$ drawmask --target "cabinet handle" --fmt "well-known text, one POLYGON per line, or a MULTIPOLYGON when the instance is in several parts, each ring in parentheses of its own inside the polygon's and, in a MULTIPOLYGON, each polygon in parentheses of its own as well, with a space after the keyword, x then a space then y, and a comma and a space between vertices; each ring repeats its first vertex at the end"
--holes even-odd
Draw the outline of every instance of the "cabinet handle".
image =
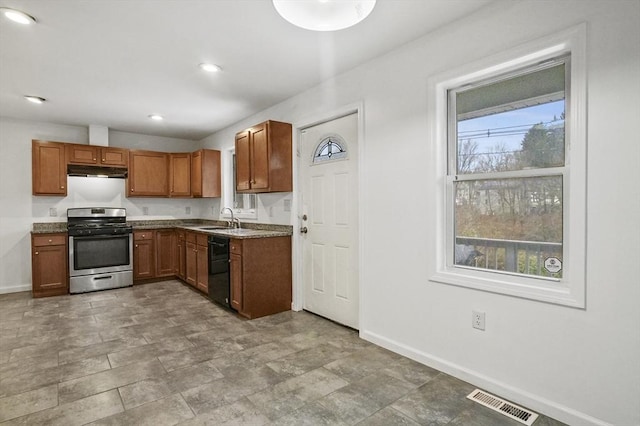
POLYGON ((40 253, 37 251, 36 250, 35 255, 38 255, 40 253))
POLYGON ((138 248, 138 245, 136 243, 135 248, 138 248))
POLYGON ((60 186, 60 189, 64 189, 64 186, 60 186))
POLYGON ((106 162, 106 159, 104 158, 103 157, 101 161, 103 162, 106 162))
POLYGON ((93 158, 93 161, 96 161, 96 158, 93 158))
POLYGON ((48 242, 51 243, 52 243, 52 239, 49 239, 48 242))

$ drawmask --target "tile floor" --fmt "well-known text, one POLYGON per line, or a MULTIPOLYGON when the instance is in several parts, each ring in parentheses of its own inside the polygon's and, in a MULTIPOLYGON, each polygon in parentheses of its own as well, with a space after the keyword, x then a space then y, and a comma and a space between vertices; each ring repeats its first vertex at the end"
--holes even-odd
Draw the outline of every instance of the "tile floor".
MULTIPOLYGON (((214 304, 178 281, 168 281, 122 289, 78 295, 32 300, 30 293, 0 294, 0 424, 5 425, 274 425, 520 425, 513 421, 466 399, 474 386, 359 339, 356 332, 305 312, 288 312, 251 321, 244 320, 214 304)), ((541 416, 534 425, 561 425, 556 420, 541 416)))

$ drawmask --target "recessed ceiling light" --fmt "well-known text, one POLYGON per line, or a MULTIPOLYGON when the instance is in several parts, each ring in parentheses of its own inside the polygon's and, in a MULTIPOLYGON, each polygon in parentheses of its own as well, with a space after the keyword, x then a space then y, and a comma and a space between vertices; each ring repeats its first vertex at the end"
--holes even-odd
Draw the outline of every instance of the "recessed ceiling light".
POLYGON ((151 120, 158 121, 162 121, 164 119, 163 116, 156 114, 152 114, 148 116, 151 120))
POLYGON ((36 18, 24 12, 17 10, 9 8, 0 8, 0 12, 9 19, 15 22, 25 25, 36 23, 36 18))
POLYGON ((46 100, 46 99, 41 97, 28 95, 25 95, 24 98, 29 101, 33 103, 40 104, 44 103, 46 100))
POLYGON ((272 0, 276 11, 286 20, 292 24, 305 29, 316 31, 335 31, 350 27, 365 19, 371 12, 375 6, 376 0, 313 0, 302 1, 298 0, 272 0))
POLYGON ((207 63, 200 63, 199 66, 201 69, 207 72, 216 73, 214 72, 219 72, 223 69, 221 67, 215 64, 207 63))

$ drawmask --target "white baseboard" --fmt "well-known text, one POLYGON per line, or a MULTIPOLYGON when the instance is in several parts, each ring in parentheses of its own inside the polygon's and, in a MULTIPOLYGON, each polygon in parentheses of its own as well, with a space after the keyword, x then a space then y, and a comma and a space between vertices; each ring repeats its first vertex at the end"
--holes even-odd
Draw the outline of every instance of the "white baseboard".
POLYGON ((366 340, 418 362, 462 380, 503 398, 565 423, 598 426, 609 426, 611 424, 583 413, 512 386, 427 353, 421 352, 413 348, 380 335, 360 329, 360 337, 366 340))
POLYGON ((29 291, 33 290, 31 284, 22 284, 22 285, 7 287, 0 287, 0 294, 5 294, 21 292, 29 291))

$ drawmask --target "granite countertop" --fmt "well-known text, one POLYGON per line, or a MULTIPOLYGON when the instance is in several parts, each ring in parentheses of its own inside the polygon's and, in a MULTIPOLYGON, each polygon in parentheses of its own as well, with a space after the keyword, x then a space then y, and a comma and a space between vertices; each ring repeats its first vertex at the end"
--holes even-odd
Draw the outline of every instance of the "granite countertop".
MULTIPOLYGON (((227 237, 240 239, 251 238, 261 238, 285 236, 291 236, 293 232, 293 227, 288 225, 278 225, 254 223, 242 223, 242 229, 233 229, 227 228, 227 222, 201 219, 154 220, 134 221, 127 222, 136 230, 148 229, 151 230, 158 229, 177 228, 214 235, 218 235, 227 237), (202 229, 215 227, 217 229, 202 229)), ((67 232, 67 222, 48 222, 46 223, 34 223, 32 229, 33 234, 48 233, 67 232)))

